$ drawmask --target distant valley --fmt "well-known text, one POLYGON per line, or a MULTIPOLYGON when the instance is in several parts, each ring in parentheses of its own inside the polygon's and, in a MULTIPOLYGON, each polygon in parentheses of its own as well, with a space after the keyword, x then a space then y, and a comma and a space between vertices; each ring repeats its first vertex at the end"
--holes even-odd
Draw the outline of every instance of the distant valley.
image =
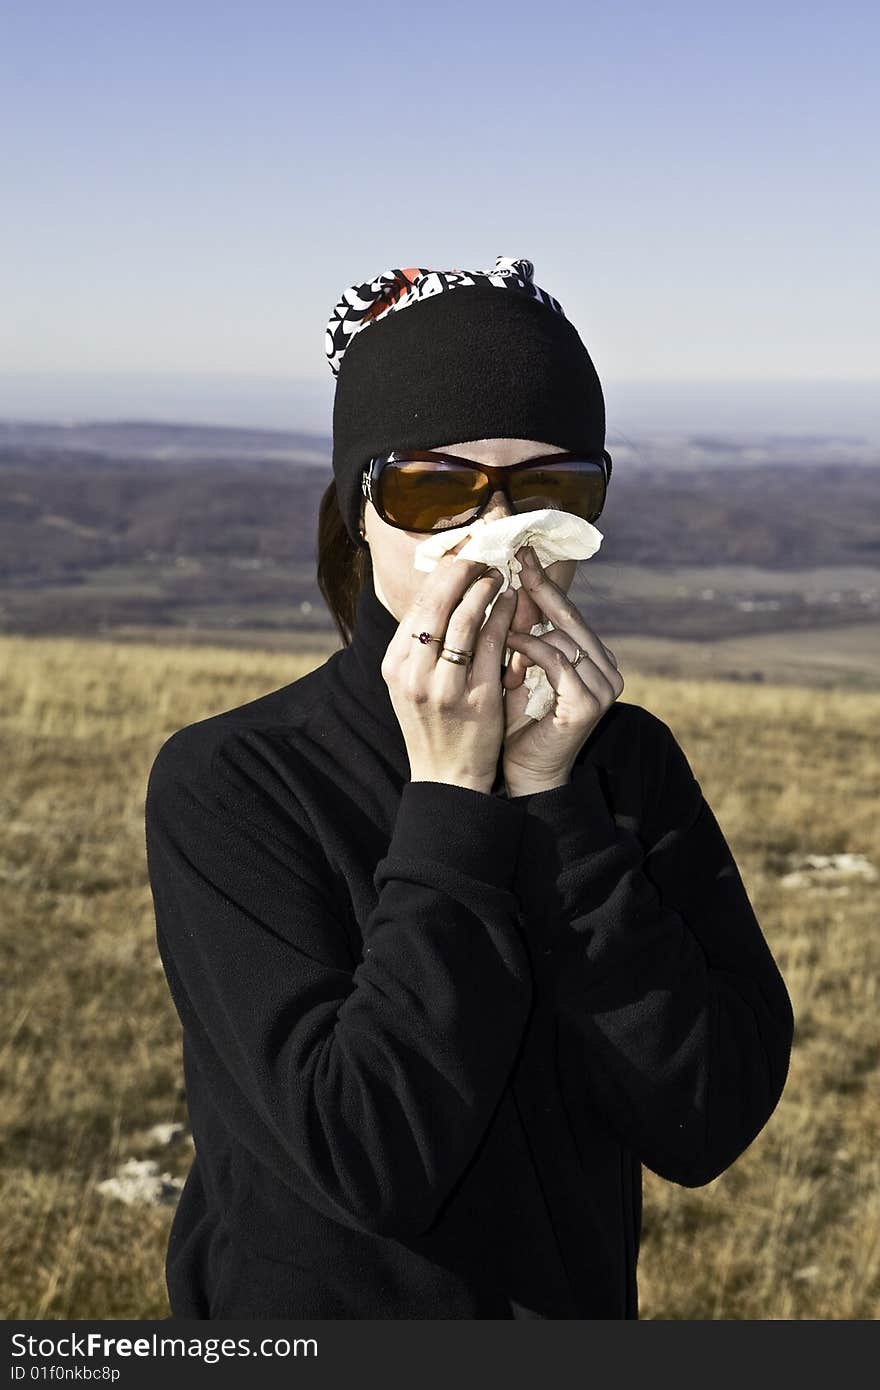
MULTIPOLYGON (((72 634, 332 648, 339 638, 315 581, 317 505, 331 478, 329 437, 312 434, 134 421, 44 425, 0 421, 0 633, 33 635, 72 634)), ((866 641, 873 640, 880 622, 880 456, 857 438, 673 436, 625 441, 608 436, 614 469, 606 507, 597 524, 605 537, 599 554, 582 564, 571 593, 600 633, 692 643, 792 633, 864 628, 866 641)))

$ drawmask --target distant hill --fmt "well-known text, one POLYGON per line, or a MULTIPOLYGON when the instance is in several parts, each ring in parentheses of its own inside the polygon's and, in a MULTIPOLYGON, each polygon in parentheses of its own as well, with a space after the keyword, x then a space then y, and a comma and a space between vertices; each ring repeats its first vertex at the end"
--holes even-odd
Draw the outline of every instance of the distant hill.
MULTIPOLYGON (((236 428, 170 421, 134 420, 73 420, 61 423, 45 423, 0 418, 0 449, 78 451, 107 455, 119 462, 129 458, 180 459, 222 459, 285 458, 291 461, 325 462, 331 458, 332 440, 330 435, 272 429, 236 428)), ((859 435, 747 433, 733 434, 662 431, 638 440, 609 432, 607 444, 615 460, 634 465, 677 467, 718 465, 722 463, 792 465, 844 462, 880 466, 880 449, 859 435)))
POLYGON ((138 421, 102 421, 49 424, 0 420, 0 451, 73 451, 107 455, 120 462, 128 458, 189 459, 212 457, 243 460, 256 456, 316 462, 330 458, 332 442, 329 437, 317 434, 168 422, 138 421))
MULTIPOLYGON (((90 632, 133 626, 335 631, 315 582, 318 502, 331 479, 331 440, 319 435, 130 421, 40 425, 0 421, 0 632, 90 632)), ((770 436, 746 440, 704 435, 678 439, 608 442, 615 464, 605 510, 597 523, 605 538, 599 556, 582 566, 576 582, 590 592, 594 613, 609 629, 702 637, 877 619, 876 571, 880 556, 880 471, 877 458, 851 458, 854 441, 770 436), (808 601, 800 574, 817 569, 853 571, 826 604, 808 601), (694 601, 696 571, 718 566, 761 571, 731 600, 722 597, 733 581, 702 581, 699 602, 694 601), (650 575, 687 570, 681 591, 653 582, 650 575)))

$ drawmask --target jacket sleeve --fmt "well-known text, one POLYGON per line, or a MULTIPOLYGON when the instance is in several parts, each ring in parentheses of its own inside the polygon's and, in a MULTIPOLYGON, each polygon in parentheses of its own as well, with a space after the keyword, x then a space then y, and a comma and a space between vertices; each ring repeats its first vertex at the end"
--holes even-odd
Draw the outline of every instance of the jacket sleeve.
POLYGON ((375 905, 360 928, 364 943, 354 964, 329 865, 305 815, 292 818, 262 786, 270 763, 247 732, 217 750, 207 775, 195 776, 167 741, 151 768, 145 803, 146 846, 159 947, 171 994, 215 1107, 243 1145, 279 1171, 281 1178, 328 1213, 374 1233, 399 1237, 427 1230, 474 1154, 512 1069, 532 1003, 533 981, 511 885, 524 819, 524 807, 459 786, 430 782, 405 783, 387 851, 374 870, 375 905))
POLYGON ((609 809, 599 768, 586 758, 577 763, 568 784, 518 800, 528 803, 518 884, 529 943, 557 1009, 559 1026, 575 1034, 588 1099, 641 1161, 661 1177, 692 1188, 719 1176, 753 1141, 776 1107, 787 1077, 794 1022, 789 994, 754 914, 734 858, 684 754, 668 726, 647 711, 647 803, 638 836, 630 819, 618 823, 609 809))

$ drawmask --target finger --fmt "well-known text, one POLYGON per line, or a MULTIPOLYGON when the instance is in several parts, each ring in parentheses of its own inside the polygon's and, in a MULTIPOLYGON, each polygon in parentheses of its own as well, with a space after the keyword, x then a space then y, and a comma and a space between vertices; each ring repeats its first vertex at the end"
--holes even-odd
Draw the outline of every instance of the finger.
MULTIPOLYGON (((509 662, 503 683, 505 689, 517 689, 523 684, 526 672, 532 663, 530 658, 520 651, 515 651, 508 645, 509 662)), ((574 656, 576 643, 562 634, 557 634, 554 628, 550 633, 540 634, 545 641, 552 639, 554 634, 561 638, 561 645, 568 643, 571 651, 566 650, 566 655, 574 656)), ((516 627, 515 631, 519 632, 522 630, 516 627)))
MULTIPOLYGON (((571 636, 554 628, 547 632, 540 635, 544 641, 561 649, 571 662, 576 670, 581 671, 583 664, 583 651, 571 636)), ((612 669, 608 670, 601 668, 608 679, 613 688, 618 679, 623 682, 615 661, 609 664, 612 669)), ((601 650, 607 654, 608 650, 600 641, 601 650)))
MULTIPOLYGON (((433 571, 429 573, 402 617, 397 631, 389 645, 389 652, 393 647, 397 655, 428 669, 436 665, 437 655, 446 638, 447 628, 452 612, 475 580, 493 572, 482 562, 456 560, 457 546, 442 556, 433 571), (423 643, 413 638, 423 632, 441 640, 423 643)), ((488 600, 483 597, 483 611, 488 600)), ((451 644, 460 647, 459 641, 451 644)), ((467 537, 458 544, 463 545, 467 537)))
POLYGON ((520 578, 530 596, 556 629, 569 635, 589 657, 598 666, 610 677, 616 666, 606 654, 607 650, 595 632, 589 626, 569 596, 550 578, 537 560, 533 558, 526 547, 523 569, 520 578))
POLYGON ((505 654, 509 656, 502 683, 504 688, 510 690, 517 689, 522 685, 529 662, 523 653, 515 652, 508 646, 505 654))
POLYGON ((547 632, 539 634, 542 640, 548 644, 557 647, 569 660, 574 667, 577 658, 578 664, 575 669, 580 669, 581 663, 579 659, 583 654, 582 650, 571 636, 556 629, 552 629, 547 632))
POLYGON ((510 644, 526 653, 530 663, 541 667, 554 690, 561 696, 576 705, 582 699, 585 691, 601 705, 608 705, 616 699, 618 692, 600 667, 587 656, 574 667, 562 649, 539 637, 520 633, 510 633, 507 638, 510 644))
MULTIPOLYGON (((441 647, 436 645, 438 660, 438 678, 455 679, 457 689, 462 683, 457 674, 462 671, 465 677, 472 673, 478 655, 483 648, 483 633, 489 628, 490 645, 494 640, 495 648, 506 630, 505 607, 503 603, 497 617, 498 603, 494 604, 490 619, 484 617, 489 603, 497 594, 504 580, 498 570, 492 570, 473 581, 463 597, 453 610, 447 625, 442 646, 453 649, 459 654, 469 654, 467 664, 459 664, 440 657, 441 647)), ((494 680, 498 679, 500 656, 495 663, 494 680)))
MULTIPOLYGON (((491 611, 482 628, 476 635, 471 673, 472 686, 484 683, 498 685, 510 625, 516 610, 516 591, 509 586, 504 592, 498 595, 491 611)), ((504 579, 499 574, 499 588, 504 579)))

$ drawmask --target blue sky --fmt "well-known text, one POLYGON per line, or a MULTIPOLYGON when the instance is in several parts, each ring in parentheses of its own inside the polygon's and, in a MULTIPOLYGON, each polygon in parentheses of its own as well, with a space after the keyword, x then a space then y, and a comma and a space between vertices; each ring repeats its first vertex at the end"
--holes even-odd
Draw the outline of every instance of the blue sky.
POLYGON ((323 354, 324 326, 343 288, 397 265, 488 268, 499 253, 533 259, 536 281, 560 298, 607 382, 880 381, 877 322, 880 99, 877 92, 878 6, 866 4, 589 3, 397 5, 265 3, 31 3, 6 8, 0 26, 0 183, 4 197, 0 373, 65 374, 292 379, 298 389, 329 393, 332 382, 323 354))

